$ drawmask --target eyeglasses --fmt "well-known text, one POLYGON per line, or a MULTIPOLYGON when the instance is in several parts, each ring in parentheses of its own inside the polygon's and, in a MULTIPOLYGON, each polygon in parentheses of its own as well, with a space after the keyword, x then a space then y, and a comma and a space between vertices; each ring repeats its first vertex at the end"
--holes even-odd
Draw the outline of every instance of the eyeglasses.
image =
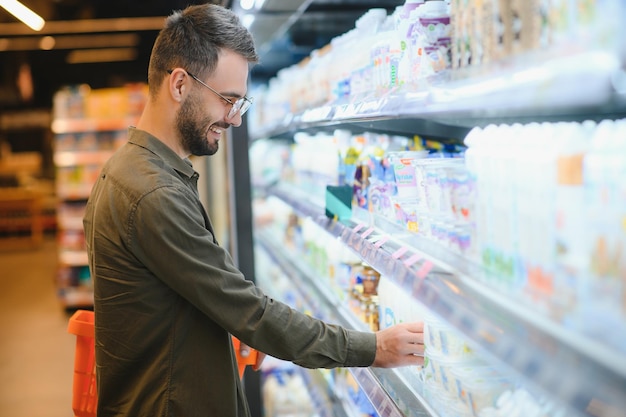
MULTIPOLYGON (((230 110, 227 117, 232 119, 238 113, 242 116, 245 114, 252 104, 253 98, 243 97, 239 98, 234 101, 224 96, 211 87, 191 73, 187 71, 185 72, 193 79, 202 85, 207 88, 226 102, 232 106, 230 110)), ((171 74, 174 70, 170 69, 166 73, 171 74)))

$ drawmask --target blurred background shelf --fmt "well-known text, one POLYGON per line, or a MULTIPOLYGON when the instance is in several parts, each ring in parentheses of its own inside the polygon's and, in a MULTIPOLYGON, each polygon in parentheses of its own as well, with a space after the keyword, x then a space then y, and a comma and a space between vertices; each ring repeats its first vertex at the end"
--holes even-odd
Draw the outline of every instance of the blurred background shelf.
POLYGON ((16 188, 0 188, 0 249, 7 250, 7 249, 36 248, 42 244, 43 240, 43 235, 42 196, 38 193, 28 189, 16 188))

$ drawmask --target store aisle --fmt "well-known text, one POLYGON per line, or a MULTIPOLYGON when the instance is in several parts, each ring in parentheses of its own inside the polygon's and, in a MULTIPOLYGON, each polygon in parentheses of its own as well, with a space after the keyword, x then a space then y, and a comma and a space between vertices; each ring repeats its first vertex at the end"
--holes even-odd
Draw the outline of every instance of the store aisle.
POLYGON ((43 246, 36 250, 0 252, 0 327, 2 334, 0 340, 0 416, 15 417, 71 417, 71 391, 75 337, 65 332, 69 317, 56 298, 54 281, 57 262, 56 244, 53 238, 47 237, 43 246))

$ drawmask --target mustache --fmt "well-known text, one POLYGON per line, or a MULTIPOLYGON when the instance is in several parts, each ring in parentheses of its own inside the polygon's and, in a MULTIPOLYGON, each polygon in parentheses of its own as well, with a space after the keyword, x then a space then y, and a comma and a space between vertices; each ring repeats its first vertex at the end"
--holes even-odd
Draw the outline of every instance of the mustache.
POLYGON ((225 130, 231 127, 232 125, 229 123, 223 122, 219 122, 211 125, 225 130))

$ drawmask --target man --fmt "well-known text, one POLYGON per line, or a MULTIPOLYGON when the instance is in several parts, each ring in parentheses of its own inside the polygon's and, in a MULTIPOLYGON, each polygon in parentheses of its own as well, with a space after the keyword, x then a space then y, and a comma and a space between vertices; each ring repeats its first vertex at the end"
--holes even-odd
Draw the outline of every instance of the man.
POLYGON ((371 366, 386 367, 423 364, 423 324, 405 324, 374 333, 352 331, 308 317, 266 296, 237 270, 227 252, 215 240, 211 223, 198 197, 196 174, 187 156, 215 154, 224 129, 241 124, 241 116, 251 102, 245 97, 249 66, 258 60, 251 36, 231 11, 214 5, 200 5, 171 14, 154 44, 148 71, 149 99, 136 128, 129 128, 129 141, 107 162, 91 194, 83 220, 94 287, 97 375, 99 416, 148 416, 204 417, 250 416, 238 375, 231 335, 264 353, 308 367, 371 366))

